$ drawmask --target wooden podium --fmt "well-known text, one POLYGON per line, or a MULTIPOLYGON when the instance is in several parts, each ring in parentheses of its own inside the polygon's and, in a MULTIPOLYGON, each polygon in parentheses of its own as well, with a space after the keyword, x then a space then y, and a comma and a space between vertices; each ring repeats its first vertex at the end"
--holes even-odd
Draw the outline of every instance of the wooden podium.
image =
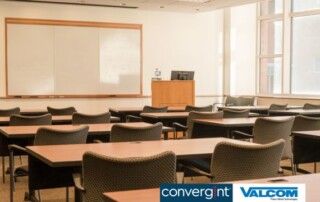
POLYGON ((187 105, 195 105, 195 88, 194 84, 195 84, 194 80, 153 80, 152 83, 152 106, 159 107, 159 106, 180 107, 184 107, 187 105))

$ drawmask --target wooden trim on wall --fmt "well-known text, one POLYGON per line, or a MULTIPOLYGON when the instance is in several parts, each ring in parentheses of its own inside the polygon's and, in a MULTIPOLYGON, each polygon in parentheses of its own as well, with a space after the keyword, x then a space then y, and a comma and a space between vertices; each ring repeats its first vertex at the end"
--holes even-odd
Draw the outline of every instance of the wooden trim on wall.
POLYGON ((44 25, 49 25, 68 26, 72 26, 91 27, 95 27, 114 28, 137 29, 142 29, 142 25, 140 24, 133 24, 119 23, 99 22, 80 21, 76 21, 56 20, 38 19, 18 18, 5 18, 6 25, 7 24, 25 24, 44 25))
MULTIPOLYGON (((11 96, 1 97, 0 98, 1 99, 44 99, 60 99, 79 98, 91 98, 89 99, 96 98, 151 98, 151 96, 149 95, 35 95, 31 96, 23 95, 9 95, 11 96)), ((199 98, 218 98, 225 97, 222 95, 197 95, 194 97, 199 98)))
POLYGON ((135 98, 144 97, 143 94, 143 37, 142 28, 143 28, 142 24, 113 23, 105 22, 100 22, 78 21, 55 20, 39 19, 17 18, 5 18, 5 64, 6 94, 6 98, 10 99, 29 98, 135 98), (49 25, 66 26, 87 27, 106 28, 131 29, 135 29, 140 30, 140 94, 117 94, 113 95, 104 94, 82 95, 58 95, 60 94, 54 95, 9 95, 8 83, 8 57, 7 30, 7 24, 20 24, 43 25, 49 25))

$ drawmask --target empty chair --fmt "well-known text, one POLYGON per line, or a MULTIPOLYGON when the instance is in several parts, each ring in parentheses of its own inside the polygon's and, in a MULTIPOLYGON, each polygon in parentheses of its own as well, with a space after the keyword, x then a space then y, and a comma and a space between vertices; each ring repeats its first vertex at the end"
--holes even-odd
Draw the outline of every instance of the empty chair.
POLYGON ((253 134, 251 135, 238 131, 232 131, 233 135, 242 135, 248 138, 253 138, 253 143, 266 144, 275 141, 279 139, 283 139, 286 141, 284 151, 282 156, 282 160, 289 159, 291 160, 291 164, 292 168, 293 168, 291 143, 291 136, 290 138, 292 126, 294 121, 294 117, 282 118, 281 119, 277 118, 278 119, 268 117, 264 117, 262 118, 257 118, 253 128, 253 134))
POLYGON ((250 111, 246 109, 247 110, 239 110, 227 109, 223 109, 224 115, 223 113, 223 118, 248 118, 249 114, 250 111))
POLYGON ((141 141, 161 140, 162 128, 162 123, 158 123, 148 126, 139 126, 141 127, 133 126, 129 126, 118 124, 114 124, 111 129, 110 138, 110 142, 120 142, 141 141))
POLYGON ((101 201, 101 197, 104 192, 121 191, 128 190, 152 188, 156 188, 160 187, 160 184, 171 183, 175 183, 176 156, 172 151, 167 151, 153 156, 134 158, 117 158, 100 155, 92 152, 86 152, 83 156, 82 177, 81 181, 79 176, 74 176, 76 188, 81 191, 83 200, 85 202, 96 202, 101 201))
POLYGON ((8 117, 14 114, 20 114, 20 108, 18 107, 14 108, 8 109, 0 109, 0 117, 8 117))
POLYGON ((269 110, 286 110, 288 105, 286 104, 280 105, 282 104, 271 104, 269 108, 269 110))
POLYGON ((188 112, 194 111, 203 112, 212 112, 213 108, 213 105, 203 106, 194 106, 188 105, 185 107, 185 111, 188 112))
POLYGON ((106 123, 110 123, 111 116, 110 112, 108 112, 100 114, 85 114, 77 112, 76 112, 72 114, 72 124, 91 124, 106 123))
POLYGON ((238 99, 238 105, 241 106, 254 106, 255 98, 255 97, 244 96, 240 96, 238 99))
POLYGON ((220 182, 233 181, 254 179, 263 178, 273 177, 277 177, 281 159, 282 153, 284 148, 285 142, 284 140, 278 140, 268 144, 258 145, 245 145, 237 144, 226 142, 222 142, 218 144, 215 148, 213 152, 211 163, 210 172, 207 176, 211 178, 213 182, 220 182))
POLYGON ((64 108, 54 108, 49 106, 47 107, 48 113, 49 113, 53 115, 53 116, 66 115, 71 115, 75 112, 77 112, 75 108, 73 106, 64 108))
POLYGON ((45 115, 33 116, 13 115, 10 116, 9 126, 20 126, 37 125, 51 125, 52 123, 52 115, 50 114, 43 114, 45 115))
MULTIPOLYGON (((294 166, 295 174, 296 174, 297 168, 299 172, 305 172, 302 170, 298 169, 298 164, 316 162, 318 158, 311 155, 305 156, 305 151, 306 149, 310 150, 314 147, 318 147, 318 145, 313 145, 313 141, 307 140, 298 136, 293 136, 292 139, 293 162, 294 166), (308 148, 306 148, 306 145, 308 145, 308 148)), ((308 116, 297 115, 295 118, 292 128, 292 131, 303 131, 320 130, 320 117, 306 117, 308 116)), ((316 172, 316 163, 314 163, 314 172, 316 172)))
POLYGON ((182 131, 184 133, 184 137, 191 138, 196 138, 198 137, 193 137, 193 133, 194 119, 219 119, 223 118, 223 113, 222 111, 216 112, 197 112, 193 111, 189 113, 187 120, 187 125, 185 126, 179 123, 175 122, 173 123, 174 133, 175 138, 177 138, 177 133, 178 131, 182 131))
MULTIPOLYGON (((87 139, 89 128, 88 126, 83 126, 79 128, 72 130, 59 130, 42 127, 43 128, 39 128, 35 136, 34 143, 34 145, 51 145, 74 144, 85 144, 87 139)), ((26 153, 26 149, 17 145, 9 145, 9 149, 10 173, 10 178, 11 184, 12 186, 14 182, 14 178, 15 176, 13 175, 14 163, 13 158, 14 154, 14 150, 18 150, 26 153)), ((17 168, 17 172, 29 173, 28 172, 28 166, 19 166, 21 167, 17 168)), ((13 188, 11 185, 10 189, 10 196, 13 197, 13 188)), ((41 199, 40 194, 39 192, 39 197, 41 201, 41 199)))
MULTIPOLYGON (((168 110, 168 106, 161 107, 157 107, 147 106, 147 105, 143 107, 142 113, 158 113, 167 112, 168 110)), ((142 118, 138 116, 131 115, 127 115, 126 118, 126 122, 141 122, 142 120, 142 118)))
POLYGON ((315 104, 305 103, 303 107, 303 109, 307 109, 305 110, 310 109, 320 109, 320 104, 315 104))

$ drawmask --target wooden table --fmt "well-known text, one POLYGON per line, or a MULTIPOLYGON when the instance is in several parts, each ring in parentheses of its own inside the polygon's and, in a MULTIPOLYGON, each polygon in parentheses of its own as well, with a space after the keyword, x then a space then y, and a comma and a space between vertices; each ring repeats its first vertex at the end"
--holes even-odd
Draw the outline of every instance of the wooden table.
MULTIPOLYGON (((24 147, 28 145, 32 145, 34 137, 37 131, 41 127, 46 127, 54 129, 65 130, 71 130, 76 129, 80 127, 80 125, 51 125, 47 126, 8 126, 0 127, 0 156, 4 157, 9 155, 8 146, 10 144, 16 144, 24 147)), ((89 127, 89 135, 87 141, 91 142, 95 139, 100 139, 106 141, 108 140, 108 136, 114 123, 110 123, 106 124, 87 124, 89 127)), ((121 124, 136 127, 146 126, 151 125, 148 123, 140 122, 138 123, 121 123, 121 124)), ((167 139, 168 133, 173 131, 173 129, 169 127, 163 127, 164 138, 167 139)), ((5 167, 4 158, 2 158, 3 176, 5 176, 5 167)))
MULTIPOLYGON (((141 114, 143 110, 143 107, 122 107, 118 108, 109 108, 109 112, 114 116, 119 117, 121 122, 125 122, 126 121, 126 117, 127 115, 131 115, 140 116, 140 112, 141 114)), ((185 111, 185 107, 168 107, 168 112, 183 112, 185 111)))
POLYGON ((134 157, 141 157, 153 155, 166 151, 172 151, 177 155, 177 159, 200 158, 211 157, 215 147, 219 142, 226 141, 246 145, 253 145, 253 143, 222 138, 211 138, 207 139, 194 139, 158 141, 133 142, 113 143, 90 144, 43 146, 27 146, 29 171, 29 193, 31 193, 31 197, 33 197, 34 190, 57 187, 73 186, 72 173, 81 170, 82 156, 87 151, 95 152, 102 155, 106 155, 119 158, 134 157))
MULTIPOLYGON (((245 132, 247 132, 251 133, 252 128, 254 125, 257 118, 258 117, 250 117, 248 118, 235 118, 213 119, 195 119, 194 122, 194 131, 195 135, 201 131, 203 137, 204 136, 215 137, 219 136, 219 137, 223 136, 220 132, 224 131, 224 136, 230 138, 232 136, 230 135, 232 130, 241 130, 245 129, 245 132), (217 130, 217 134, 213 133, 217 130)), ((275 120, 280 120, 288 118, 288 117, 283 116, 281 117, 268 117, 275 120)))
POLYGON ((269 110, 270 116, 283 116, 298 115, 302 115, 318 117, 320 116, 320 109, 306 109, 308 110, 302 109, 291 109, 287 110, 269 110))
MULTIPOLYGON (((319 200, 320 194, 318 187, 318 184, 320 180, 320 174, 311 174, 309 175, 303 175, 291 176, 272 178, 259 179, 255 180, 250 180, 233 182, 231 183, 246 184, 275 184, 275 185, 283 183, 290 184, 294 183, 297 184, 306 184, 306 202, 314 202, 319 200)), ((156 202, 160 202, 160 188, 155 188, 151 189, 145 189, 139 190, 125 191, 113 192, 103 193, 103 199, 106 201, 129 202, 145 202, 149 201, 156 202)))
MULTIPOLYGON (((52 124, 56 125, 67 124, 71 124, 72 122, 72 115, 64 115, 60 116, 52 116, 52 124)), ((5 126, 9 125, 10 117, 0 117, 0 124, 1 126, 5 126)), ((117 122, 121 120, 119 119, 121 118, 112 116, 111 118, 111 122, 117 122)))

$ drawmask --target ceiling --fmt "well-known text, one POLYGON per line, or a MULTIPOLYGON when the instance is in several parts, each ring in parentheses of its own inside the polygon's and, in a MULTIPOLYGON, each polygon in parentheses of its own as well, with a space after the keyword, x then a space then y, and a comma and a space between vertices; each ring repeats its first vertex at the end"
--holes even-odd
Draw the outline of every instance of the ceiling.
POLYGON ((213 10, 238 5, 252 3, 260 0, 6 0, 9 1, 34 2, 48 3, 69 4, 81 5, 98 6, 114 7, 147 10, 169 11, 182 12, 201 12, 213 10))

